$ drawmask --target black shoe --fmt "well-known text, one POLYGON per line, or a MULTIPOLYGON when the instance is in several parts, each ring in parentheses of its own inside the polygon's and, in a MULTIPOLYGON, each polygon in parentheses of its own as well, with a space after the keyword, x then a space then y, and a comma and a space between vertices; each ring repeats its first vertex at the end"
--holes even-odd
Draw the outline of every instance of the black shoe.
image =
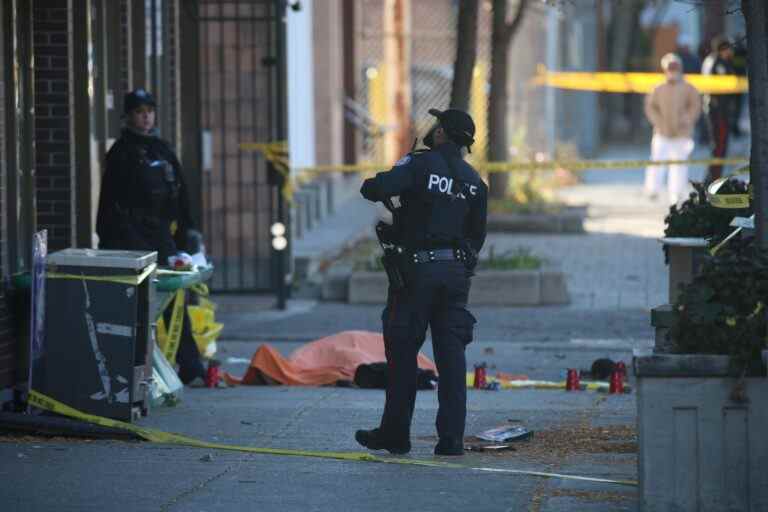
POLYGON ((360 430, 356 431, 355 436, 356 441, 361 445, 372 450, 379 450, 383 449, 388 451, 393 454, 405 454, 409 452, 411 448, 410 441, 395 443, 383 439, 379 429, 375 429, 371 430, 360 430))
POLYGON ((459 443, 445 442, 441 440, 435 447, 434 451, 435 455, 448 456, 459 456, 464 455, 464 449, 463 444, 459 443))

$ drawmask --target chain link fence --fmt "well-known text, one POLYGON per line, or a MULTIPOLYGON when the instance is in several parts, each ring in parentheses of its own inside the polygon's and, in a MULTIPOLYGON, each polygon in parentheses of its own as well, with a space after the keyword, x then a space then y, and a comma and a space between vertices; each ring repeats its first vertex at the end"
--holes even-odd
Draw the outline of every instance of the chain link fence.
MULTIPOLYGON (((457 41, 458 2, 451 0, 420 0, 410 2, 411 29, 409 35, 411 62, 411 125, 415 136, 424 136, 435 119, 427 113, 430 108, 445 109, 449 106, 457 41)), ((508 107, 510 157, 526 157, 549 150, 553 152, 553 143, 546 143, 553 130, 543 122, 546 112, 546 94, 544 90, 532 87, 529 82, 546 60, 547 30, 553 27, 547 24, 548 7, 532 5, 526 13, 525 20, 510 49, 508 107)), ((348 98, 347 111, 353 110, 363 135, 360 160, 366 162, 386 162, 383 137, 393 127, 387 125, 386 93, 384 76, 387 72, 384 51, 385 38, 390 36, 384 32, 385 0, 361 0, 361 15, 357 25, 356 41, 359 87, 355 98, 348 98)), ((476 162, 486 159, 488 140, 487 128, 492 16, 491 1, 481 1, 478 14, 477 54, 470 99, 469 110, 476 124, 476 140, 470 159, 476 162)), ((518 2, 510 1, 509 12, 514 13, 518 2)))

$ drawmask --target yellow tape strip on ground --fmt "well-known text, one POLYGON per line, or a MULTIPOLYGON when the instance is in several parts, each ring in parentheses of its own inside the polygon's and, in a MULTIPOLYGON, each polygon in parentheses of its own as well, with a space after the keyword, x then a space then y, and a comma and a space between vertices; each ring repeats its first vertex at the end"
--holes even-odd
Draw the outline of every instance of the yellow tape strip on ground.
POLYGON ((359 462, 368 462, 410 465, 451 469, 462 469, 485 472, 521 475, 615 484, 629 486, 637 486, 638 482, 629 480, 615 480, 554 473, 486 467, 475 467, 453 463, 413 459, 380 457, 368 453, 295 450, 287 449, 251 447, 206 442, 186 436, 133 425, 129 423, 84 413, 31 389, 28 399, 29 405, 101 426, 120 429, 132 432, 148 441, 156 443, 173 444, 192 447, 263 454, 268 455, 308 457, 359 462))
POLYGON ((152 264, 147 267, 143 273, 135 276, 96 276, 81 274, 72 274, 53 272, 46 272, 46 278, 57 279, 63 279, 84 280, 116 283, 132 285, 138 285, 141 283, 154 272, 157 266, 156 264, 152 264))
POLYGON ((185 312, 184 303, 185 305, 185 289, 181 288, 175 294, 175 300, 166 337, 165 342, 161 348, 165 357, 169 363, 174 364, 179 346, 183 324, 183 316, 185 312))
MULTIPOLYGON (((630 73, 614 72, 560 72, 542 70, 530 81, 534 85, 573 90, 616 93, 639 93, 646 94, 652 92, 654 88, 666 80, 665 74, 659 73, 644 73, 634 72, 630 73)), ((702 94, 740 94, 748 91, 748 81, 746 77, 735 75, 717 75, 685 74, 685 79, 702 94)))

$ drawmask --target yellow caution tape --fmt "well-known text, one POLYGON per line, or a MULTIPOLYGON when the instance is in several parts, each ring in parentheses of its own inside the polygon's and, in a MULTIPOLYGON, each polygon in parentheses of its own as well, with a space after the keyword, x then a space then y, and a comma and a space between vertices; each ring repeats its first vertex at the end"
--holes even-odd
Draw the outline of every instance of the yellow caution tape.
MULTIPOLYGON (((538 162, 477 162, 473 165, 479 171, 492 173, 493 172, 538 171, 559 169, 578 170, 611 170, 680 164, 691 165, 733 165, 742 164, 748 161, 746 157, 736 157, 732 158, 719 158, 676 160, 557 160, 538 162)), ((297 169, 296 172, 305 174, 332 172, 362 172, 387 170, 392 166, 383 164, 333 165, 326 165, 302 168, 297 169)))
POLYGON ((247 142, 239 144, 242 151, 257 151, 263 154, 266 159, 270 162, 277 172, 279 172, 283 178, 284 183, 281 191, 286 201, 292 202, 293 190, 292 178, 290 171, 290 163, 289 159, 288 146, 286 141, 276 141, 278 142, 262 143, 247 142))
POLYGON ((204 297, 198 297, 198 306, 207 309, 214 311, 216 311, 217 307, 217 304, 208 299, 204 297))
MULTIPOLYGON (((564 169, 575 170, 602 169, 600 170, 635 168, 650 166, 656 166, 681 164, 692 165, 738 165, 749 161, 747 157, 734 157, 732 158, 715 158, 682 160, 678 159, 660 160, 554 160, 539 162, 476 162, 474 165, 477 170, 487 172, 503 172, 564 169)), ((297 176, 320 173, 341 172, 345 173, 383 171, 391 168, 391 165, 384 163, 365 163, 357 164, 321 165, 309 167, 295 168, 297 176)), ((249 149, 263 145, 255 143, 242 143, 240 149, 249 149)))
POLYGON ((677 160, 614 160, 610 161, 602 160, 556 161, 521 163, 517 162, 498 162, 480 163, 476 168, 489 172, 527 171, 560 169, 577 170, 601 170, 635 168, 653 166, 677 165, 681 164, 690 165, 732 165, 741 164, 749 160, 743 157, 735 158, 720 158, 677 160))
POLYGON ((209 296, 210 292, 208 286, 204 283, 198 283, 189 288, 193 291, 193 292, 200 296, 206 297, 209 296))
POLYGON ((315 451, 252 447, 208 442, 182 435, 134 425, 120 421, 84 413, 31 389, 28 399, 29 405, 101 426, 125 430, 136 434, 149 442, 178 445, 201 448, 263 454, 270 455, 308 457, 349 461, 410 465, 451 469, 463 469, 483 472, 552 478, 614 484, 629 486, 637 486, 638 482, 630 480, 616 480, 555 473, 487 467, 475 467, 453 463, 413 459, 380 457, 368 453, 352 452, 315 451))
MULTIPOLYGON (((548 71, 540 68, 539 72, 531 81, 532 85, 553 87, 563 89, 598 92, 621 93, 639 93, 646 94, 652 92, 654 88, 666 80, 665 74, 659 73, 643 73, 633 72, 629 73, 615 72, 560 72, 548 71)), ((717 75, 685 74, 685 79, 702 94, 718 95, 723 94, 740 94, 748 91, 748 81, 746 77, 735 75, 717 75)))
POLYGON ((753 194, 753 190, 751 184, 748 188, 748 194, 719 194, 717 193, 724 184, 731 178, 735 176, 750 174, 748 166, 738 170, 734 173, 728 176, 722 177, 712 182, 707 188, 707 200, 713 206, 718 208, 741 209, 749 207, 753 194))
MULTIPOLYGON (((486 376, 486 383, 498 382, 500 388, 504 390, 515 389, 562 390, 566 389, 566 381, 522 380, 504 380, 494 376, 486 376)), ((608 390, 610 384, 601 382, 582 382, 581 386, 590 391, 603 391, 608 390)), ((474 388, 474 372, 467 372, 466 377, 466 386, 469 388, 474 388)))
POLYGON ((116 276, 96 276, 81 274, 75 274, 52 272, 46 272, 46 278, 57 279, 64 279, 83 280, 118 283, 137 286, 141 283, 155 271, 157 267, 157 265, 153 263, 146 268, 141 274, 133 276, 128 275, 124 276, 114 275, 116 276))
POLYGON ((175 300, 167 332, 166 332, 164 320, 162 317, 158 320, 158 343, 166 359, 172 364, 176 359, 176 354, 178 350, 183 326, 183 317, 185 310, 184 306, 186 293, 183 288, 175 292, 175 300))
POLYGON ((710 256, 715 256, 727 243, 738 235, 742 230, 741 226, 729 234, 728 236, 715 246, 709 250, 710 256))

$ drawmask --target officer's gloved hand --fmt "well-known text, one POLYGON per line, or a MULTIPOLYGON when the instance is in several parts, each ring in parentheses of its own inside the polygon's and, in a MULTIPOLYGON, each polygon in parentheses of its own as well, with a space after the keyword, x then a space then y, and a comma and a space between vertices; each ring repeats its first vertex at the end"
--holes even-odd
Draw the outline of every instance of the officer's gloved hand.
POLYGON ((190 269, 193 265, 193 259, 188 253, 184 252, 179 252, 176 254, 168 257, 168 266, 176 270, 185 270, 190 269))

